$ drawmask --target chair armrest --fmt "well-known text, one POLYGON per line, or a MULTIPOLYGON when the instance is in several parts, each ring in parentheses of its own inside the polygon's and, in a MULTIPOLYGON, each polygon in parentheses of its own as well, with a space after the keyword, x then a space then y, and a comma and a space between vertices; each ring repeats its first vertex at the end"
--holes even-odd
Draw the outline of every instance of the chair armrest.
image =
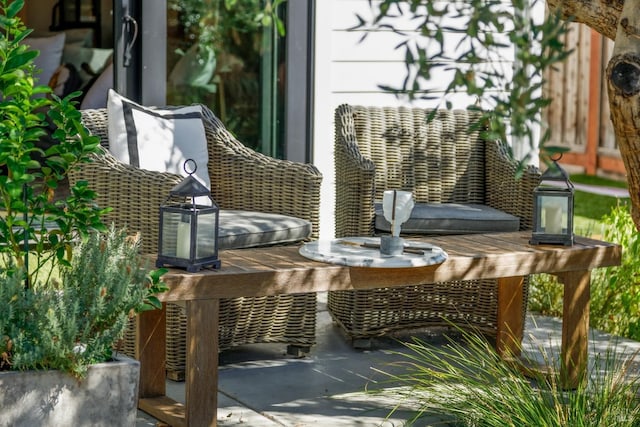
POLYGON ((374 234, 375 218, 374 202, 375 198, 375 166, 374 162, 362 154, 357 144, 352 107, 347 105, 342 105, 336 110, 335 119, 335 174, 336 178, 335 187, 335 237, 356 236, 368 236, 374 234))
POLYGON ((312 238, 317 238, 319 231, 321 174, 315 166, 286 160, 276 159, 251 150, 235 139, 215 116, 205 116, 205 129, 208 141, 209 171, 211 182, 212 196, 221 208, 249 210, 295 216, 310 221, 313 225, 312 238))
POLYGON ((122 163, 105 150, 101 148, 101 153, 93 156, 92 162, 83 164, 69 173, 69 183, 71 189, 80 180, 87 181, 91 189, 97 193, 96 202, 100 207, 109 207, 113 210, 103 217, 103 222, 108 225, 114 223, 116 227, 126 227, 130 232, 140 232, 142 237, 141 246, 142 253, 157 253, 159 226, 159 207, 166 199, 171 188, 182 181, 183 177, 171 173, 155 172, 141 169, 122 163))
POLYGON ((517 178, 517 162, 510 157, 505 144, 495 141, 487 142, 486 161, 486 174, 487 178, 486 189, 487 204, 492 207, 507 212, 520 218, 520 230, 531 230, 533 226, 533 191, 540 181, 541 173, 537 167, 529 165, 524 171, 521 176, 517 178))

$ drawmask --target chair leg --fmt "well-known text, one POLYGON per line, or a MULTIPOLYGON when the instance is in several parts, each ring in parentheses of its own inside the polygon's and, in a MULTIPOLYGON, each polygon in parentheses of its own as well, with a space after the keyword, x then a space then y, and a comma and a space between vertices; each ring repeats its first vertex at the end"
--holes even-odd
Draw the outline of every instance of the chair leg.
POLYGON ((312 347, 308 346, 291 344, 287 346, 287 355, 290 355, 295 357, 299 357, 299 358, 307 356, 310 352, 312 347))
POLYGON ((371 338, 356 338, 352 339, 352 347, 357 350, 370 350, 373 346, 373 339, 371 338))

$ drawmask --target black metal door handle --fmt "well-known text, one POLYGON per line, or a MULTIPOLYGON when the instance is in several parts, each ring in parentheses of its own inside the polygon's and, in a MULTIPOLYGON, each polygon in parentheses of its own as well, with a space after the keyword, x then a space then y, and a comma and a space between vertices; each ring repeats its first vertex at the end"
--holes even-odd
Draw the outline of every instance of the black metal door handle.
POLYGON ((138 24, 136 20, 127 13, 123 18, 123 34, 126 36, 124 45, 123 54, 123 67, 129 67, 131 63, 132 50, 134 46, 138 36, 138 24))

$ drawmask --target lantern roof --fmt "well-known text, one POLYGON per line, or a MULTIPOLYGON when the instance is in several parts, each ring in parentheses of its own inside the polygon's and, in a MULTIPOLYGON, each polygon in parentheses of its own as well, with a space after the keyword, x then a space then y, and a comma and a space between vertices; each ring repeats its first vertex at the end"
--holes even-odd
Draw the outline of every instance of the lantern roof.
POLYGON ((190 174, 185 178, 185 179, 173 187, 170 191, 171 196, 189 197, 206 196, 210 196, 210 190, 199 181, 190 174))
POLYGON ((573 188, 573 185, 570 180, 568 173, 558 164, 556 160, 553 160, 549 166, 544 172, 541 176, 541 182, 548 181, 564 182, 568 188, 573 188))

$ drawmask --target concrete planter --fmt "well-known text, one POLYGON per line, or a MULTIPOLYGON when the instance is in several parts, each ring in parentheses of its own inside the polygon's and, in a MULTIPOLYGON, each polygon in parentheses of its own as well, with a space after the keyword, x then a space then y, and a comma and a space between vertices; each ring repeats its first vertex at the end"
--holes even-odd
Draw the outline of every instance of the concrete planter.
POLYGON ((139 377, 139 361, 119 355, 115 361, 97 364, 90 367, 86 378, 80 382, 67 374, 57 371, 0 372, 0 427, 57 427, 61 426, 88 427, 134 426, 136 421, 139 377))

